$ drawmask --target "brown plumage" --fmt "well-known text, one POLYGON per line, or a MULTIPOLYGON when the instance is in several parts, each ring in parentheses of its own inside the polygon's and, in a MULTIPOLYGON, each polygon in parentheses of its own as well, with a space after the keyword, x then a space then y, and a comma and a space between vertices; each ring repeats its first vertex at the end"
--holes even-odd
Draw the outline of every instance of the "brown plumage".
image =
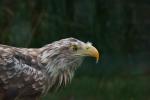
POLYGON ((81 41, 74 38, 66 38, 68 39, 63 39, 52 43, 45 46, 41 48, 18 48, 4 45, 0 45, 0 100, 36 100, 40 98, 41 96, 46 95, 48 91, 55 90, 59 89, 59 88, 64 86, 71 81, 72 77, 74 76, 74 72, 79 66, 82 62, 84 57, 87 56, 91 56, 96 57, 96 58, 98 62, 99 56, 98 52, 95 47, 93 47, 91 43, 85 43, 81 41))

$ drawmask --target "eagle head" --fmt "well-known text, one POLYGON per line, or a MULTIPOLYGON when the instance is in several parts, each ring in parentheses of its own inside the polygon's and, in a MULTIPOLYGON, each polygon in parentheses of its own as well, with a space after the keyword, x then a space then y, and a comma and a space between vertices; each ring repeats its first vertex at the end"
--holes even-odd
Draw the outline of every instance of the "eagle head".
POLYGON ((86 56, 95 57, 97 62, 99 59, 99 53, 97 49, 93 46, 92 47, 92 43, 88 42, 86 43, 74 38, 68 38, 60 40, 47 45, 42 48, 41 49, 41 54, 39 58, 40 58, 40 63, 44 65, 49 75, 55 79, 59 80, 59 82, 56 82, 61 84, 63 83, 65 84, 72 79, 72 77, 74 74, 75 69, 79 67, 83 60, 86 56))

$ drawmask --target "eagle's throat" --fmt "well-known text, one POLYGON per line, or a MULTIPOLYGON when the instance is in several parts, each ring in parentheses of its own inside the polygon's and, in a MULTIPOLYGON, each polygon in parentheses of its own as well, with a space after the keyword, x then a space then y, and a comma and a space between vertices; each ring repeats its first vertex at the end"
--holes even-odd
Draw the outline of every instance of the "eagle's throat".
POLYGON ((68 83, 70 83, 74 75, 74 71, 79 67, 82 62, 82 58, 76 57, 66 56, 62 54, 59 54, 55 52, 55 54, 48 53, 50 54, 46 56, 47 57, 43 56, 44 57, 46 57, 41 59, 41 64, 43 64, 45 69, 45 71, 48 77, 49 82, 48 84, 49 86, 48 90, 52 88, 54 88, 56 90, 64 86, 68 83))
POLYGON ((50 81, 52 81, 51 84, 50 88, 51 87, 55 87, 55 91, 56 90, 64 86, 66 86, 66 84, 70 83, 74 75, 75 70, 79 67, 82 61, 81 59, 75 59, 71 61, 67 63, 68 62, 62 62, 62 64, 60 60, 60 64, 52 62, 55 64, 53 65, 48 65, 46 66, 47 72, 49 76, 50 81))

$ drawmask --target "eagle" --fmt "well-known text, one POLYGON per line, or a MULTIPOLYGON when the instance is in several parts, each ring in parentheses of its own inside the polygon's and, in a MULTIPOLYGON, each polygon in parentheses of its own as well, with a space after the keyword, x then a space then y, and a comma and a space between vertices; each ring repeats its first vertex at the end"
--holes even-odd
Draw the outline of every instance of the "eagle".
POLYGON ((83 61, 84 58, 88 56, 95 57, 97 62, 99 59, 99 53, 97 49, 89 42, 86 43, 79 40, 75 38, 69 37, 71 38, 67 38, 56 41, 46 45, 40 48, 22 48, 4 45, 0 44, 0 100, 40 100, 42 96, 46 95, 49 91, 57 90, 63 87, 68 83, 70 83, 74 75, 75 70, 80 66, 83 61))

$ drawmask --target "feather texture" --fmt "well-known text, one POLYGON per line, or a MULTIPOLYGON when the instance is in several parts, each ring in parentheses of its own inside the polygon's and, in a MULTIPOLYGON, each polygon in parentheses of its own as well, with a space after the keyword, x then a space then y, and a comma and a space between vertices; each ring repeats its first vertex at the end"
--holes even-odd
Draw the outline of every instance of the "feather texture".
POLYGON ((59 41, 54 42, 45 46, 41 48, 29 48, 31 49, 25 48, 18 48, 4 45, 0 45, 0 95, 3 99, 1 100, 12 100, 16 99, 17 100, 31 100, 29 99, 36 100, 43 95, 47 94, 47 92, 52 90, 52 89, 56 90, 70 82, 73 76, 76 69, 81 63, 83 58, 81 57, 76 56, 72 55, 76 52, 71 49, 70 50, 70 45, 75 44, 81 45, 84 43, 74 38, 66 38, 68 39, 63 39, 59 41))

